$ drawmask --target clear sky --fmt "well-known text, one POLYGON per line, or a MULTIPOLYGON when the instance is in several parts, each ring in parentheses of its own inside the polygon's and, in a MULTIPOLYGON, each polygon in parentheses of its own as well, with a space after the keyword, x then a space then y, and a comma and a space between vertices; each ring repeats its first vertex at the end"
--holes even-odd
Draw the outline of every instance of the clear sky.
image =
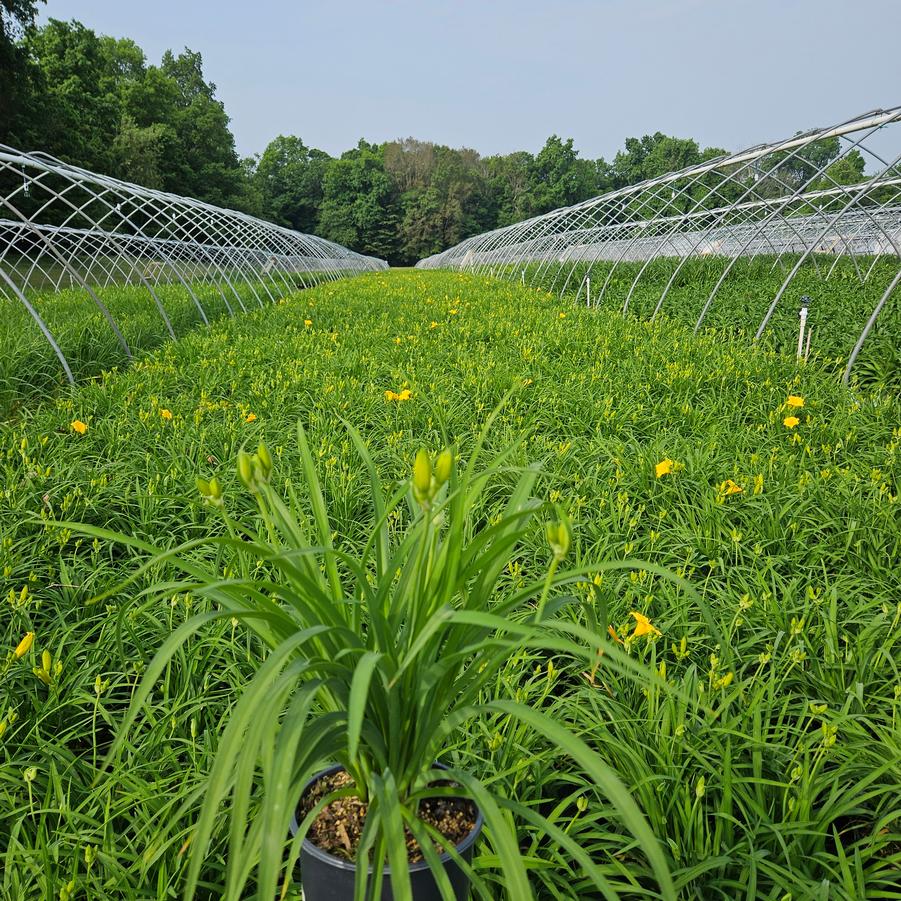
POLYGON ((242 155, 261 152, 275 134, 292 134, 334 155, 355 145, 360 136, 375 142, 409 136, 492 154, 524 149, 536 152, 550 133, 573 138, 582 157, 612 156, 626 138, 656 131, 695 138, 702 144, 738 149, 877 108, 901 104, 901 0, 496 0, 370 0, 241 0, 48 0, 39 18, 78 19, 97 32, 134 38, 154 63, 165 49, 189 47, 202 53, 206 78, 216 83, 242 155))

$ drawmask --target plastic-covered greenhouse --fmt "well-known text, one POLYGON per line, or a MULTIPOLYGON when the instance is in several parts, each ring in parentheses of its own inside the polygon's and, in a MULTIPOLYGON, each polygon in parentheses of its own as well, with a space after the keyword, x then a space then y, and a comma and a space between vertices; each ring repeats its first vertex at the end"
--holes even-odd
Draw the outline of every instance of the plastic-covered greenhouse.
POLYGON ((77 377, 132 357, 134 351, 176 336, 194 324, 271 303, 301 288, 355 273, 386 268, 386 262, 360 255, 332 242, 286 229, 242 213, 128 183, 72 166, 41 153, 24 153, 0 144, 0 296, 3 306, 0 334, 5 381, 25 384, 64 378, 73 383, 77 377))
POLYGON ((901 278, 901 141, 901 108, 869 112, 832 126, 799 133, 779 142, 752 147, 471 238, 418 264, 422 268, 453 268, 504 277, 562 294, 569 292, 591 306, 608 306, 654 318, 662 314, 689 324, 696 331, 708 325, 729 325, 759 340, 779 335, 782 347, 817 352, 839 364, 846 382, 866 341, 877 339, 897 357, 900 331, 897 303, 889 304, 901 278), (799 313, 810 321, 806 334, 799 333, 799 313))

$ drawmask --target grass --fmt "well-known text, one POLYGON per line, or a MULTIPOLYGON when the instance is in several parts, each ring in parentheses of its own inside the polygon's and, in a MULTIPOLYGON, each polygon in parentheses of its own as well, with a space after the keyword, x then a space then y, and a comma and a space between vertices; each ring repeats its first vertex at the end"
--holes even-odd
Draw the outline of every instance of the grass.
MULTIPOLYGON (((664 257, 647 264, 640 262, 619 262, 531 264, 525 267, 525 280, 530 286, 585 299, 586 277, 590 278, 593 303, 604 309, 619 310, 626 306, 636 318, 649 319, 666 291, 660 311, 670 320, 694 328, 711 294, 716 293, 703 317, 702 328, 726 331, 752 338, 787 277, 799 262, 797 254, 765 255, 734 260, 713 256, 682 259, 664 257)), ((879 300, 897 275, 900 261, 894 256, 850 258, 821 254, 809 256, 800 266, 782 296, 761 339, 763 344, 791 355, 796 352, 799 327, 798 318, 801 296, 810 296, 811 358, 820 366, 841 375, 850 352, 879 300)), ((901 385, 901 297, 896 290, 888 300, 852 371, 856 382, 867 387, 886 386, 897 392, 901 385)), ((522 270, 510 271, 509 277, 521 280, 522 270)))
MULTIPOLYGON (((321 276, 300 273, 267 281, 251 281, 221 272, 204 280, 153 284, 153 295, 144 284, 92 286, 93 296, 81 287, 27 292, 28 299, 56 341, 77 382, 98 377, 104 371, 126 365, 132 357, 155 348, 173 336, 179 337, 199 325, 272 303, 302 285, 305 278, 318 281, 321 276), (121 336, 117 335, 97 301, 105 307, 121 336)), ((66 372, 54 350, 25 306, 4 287, 0 294, 0 418, 14 416, 18 407, 48 396, 67 382, 66 372)))
MULTIPOLYGON (((116 544, 82 539, 54 521, 83 521, 170 547, 220 529, 196 493, 194 478, 219 476, 234 515, 253 515, 233 473, 237 450, 265 438, 280 476, 305 497, 295 423, 306 427, 339 544, 354 548, 367 529, 366 481, 349 438, 334 424, 343 416, 357 426, 384 481, 406 479, 417 447, 457 442, 464 462, 480 427, 512 384, 519 387, 491 430, 488 451, 500 452, 528 433, 513 462, 544 461, 539 496, 565 507, 575 526, 569 562, 585 566, 612 559, 648 561, 621 575, 605 573, 581 599, 579 622, 606 634, 598 601, 629 654, 665 679, 637 686, 599 661, 591 671, 562 655, 519 653, 498 673, 493 693, 555 715, 608 761, 630 790, 660 842, 682 898, 901 898, 901 572, 901 405, 892 394, 848 391, 818 365, 803 365, 735 334, 692 335, 674 321, 643 322, 513 285, 456 274, 416 272, 372 275, 317 287, 281 304, 213 324, 49 403, 20 406, 17 419, 0 426, 0 572, 3 583, 0 643, 11 652, 27 630, 37 634, 29 654, 0 663, 0 896, 62 898, 104 899, 173 897, 182 885, 200 793, 229 708, 262 659, 262 644, 230 620, 195 635, 166 670, 111 772, 98 772, 145 666, 166 637, 207 602, 180 590, 160 600, 140 592, 170 575, 161 568, 100 604, 85 603, 136 570, 140 557, 116 544), (688 578, 714 613, 711 623, 685 593, 654 573, 660 565, 688 578), (633 611, 646 614, 663 635, 631 639, 633 611), (48 684, 33 673, 49 651, 48 684), (654 467, 668 459, 672 470, 658 478, 654 467), (790 395, 804 398, 803 408, 786 408, 790 395)), ((581 845, 625 899, 656 896, 651 870, 599 790, 532 729, 499 713, 476 721, 445 757, 511 799, 531 882, 541 898, 594 897, 577 860, 530 824, 537 812, 581 845)), ((539 526, 501 579, 500 599, 526 583, 547 566, 547 544, 539 526)), ((221 898, 228 822, 218 821, 198 894, 221 898)), ((503 897, 502 878, 484 847, 474 863, 503 897)), ((485 495, 481 516, 490 523, 505 494, 485 495)))

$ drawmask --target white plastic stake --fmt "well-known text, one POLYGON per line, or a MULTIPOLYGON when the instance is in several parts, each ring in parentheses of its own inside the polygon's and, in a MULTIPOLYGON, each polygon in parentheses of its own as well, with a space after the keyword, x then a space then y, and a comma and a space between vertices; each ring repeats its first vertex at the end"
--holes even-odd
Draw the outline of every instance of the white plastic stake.
POLYGON ((800 324, 797 351, 797 358, 800 359, 802 357, 804 349, 805 329, 808 316, 808 308, 805 302, 800 309, 800 324))
POLYGON ((811 341, 812 331, 812 326, 807 332, 807 336, 805 352, 804 357, 806 363, 809 357, 811 341))
POLYGON ((521 271, 521 283, 524 287, 525 285, 525 270, 524 267, 521 271))
POLYGON ((590 277, 586 277, 586 306, 590 308, 590 277))

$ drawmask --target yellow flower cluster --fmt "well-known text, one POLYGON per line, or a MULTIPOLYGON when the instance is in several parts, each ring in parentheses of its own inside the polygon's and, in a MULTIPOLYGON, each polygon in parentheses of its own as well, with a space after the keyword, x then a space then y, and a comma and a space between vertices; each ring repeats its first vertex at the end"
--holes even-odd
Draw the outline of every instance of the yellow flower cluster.
MULTIPOLYGON (((787 399, 784 406, 789 409, 799 409, 804 407, 805 402, 803 396, 794 395, 790 395, 787 399)), ((783 418, 783 423, 785 427, 791 430, 799 425, 800 420, 797 416, 789 414, 783 418)))
POLYGON ((411 399, 413 395, 411 389, 405 388, 398 392, 395 392, 389 389, 384 392, 385 400, 391 402, 398 402, 407 401, 411 399))

